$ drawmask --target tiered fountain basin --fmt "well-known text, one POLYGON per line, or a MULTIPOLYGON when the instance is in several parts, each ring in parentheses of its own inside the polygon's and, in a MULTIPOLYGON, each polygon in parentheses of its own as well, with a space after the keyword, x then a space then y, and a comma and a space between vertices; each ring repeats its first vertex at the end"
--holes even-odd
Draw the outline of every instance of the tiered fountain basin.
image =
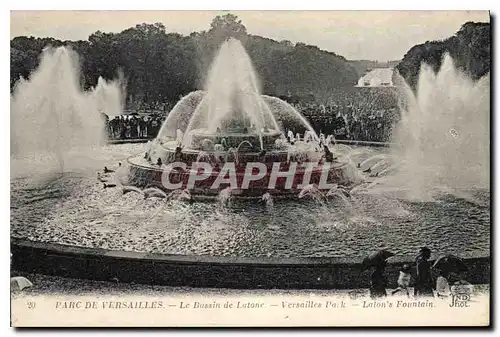
POLYGON ((355 184, 348 172, 351 168, 344 162, 321 162, 322 154, 314 142, 299 142, 295 145, 301 149, 291 154, 286 145, 281 149, 275 149, 275 142, 283 136, 280 131, 270 131, 258 137, 254 134, 244 133, 218 134, 197 132, 193 134, 191 148, 183 149, 181 154, 176 154, 177 142, 173 140, 155 140, 148 154, 150 159, 138 156, 128 158, 129 169, 128 184, 142 188, 155 187, 168 192, 179 189, 188 189, 192 196, 199 198, 218 196, 222 190, 229 188, 232 196, 258 198, 267 192, 274 197, 296 198, 303 188, 311 185, 320 190, 327 191, 336 185, 349 186, 355 184), (202 150, 203 143, 208 141, 219 145, 223 139, 227 148, 240 148, 237 152, 226 151, 202 150), (269 150, 263 151, 255 151, 263 147, 269 150))
POLYGON ((323 140, 302 115, 286 102, 260 94, 255 72, 241 42, 229 41, 223 44, 209 74, 205 92, 191 92, 173 108, 154 142, 150 144, 124 144, 96 147, 100 142, 98 113, 88 114, 89 103, 99 111, 97 102, 79 91, 78 79, 66 52, 56 53, 50 62, 41 62, 40 71, 17 89, 12 116, 22 116, 19 125, 25 132, 12 132, 17 155, 11 157, 11 234, 12 268, 17 271, 126 282, 207 287, 272 288, 364 288, 369 286, 369 272, 361 273, 360 264, 366 255, 382 247, 394 252, 386 272, 391 287, 395 285, 402 263, 414 264, 416 252, 423 246, 430 247, 434 258, 445 253, 464 257, 470 271, 466 278, 471 283, 489 283, 491 239, 489 172, 489 79, 476 85, 459 75, 445 58, 438 77, 431 68, 421 70, 418 87, 425 89, 416 96, 409 92, 409 110, 393 140, 398 146, 388 149, 361 142, 352 147, 336 143, 328 150, 319 146, 329 143, 328 136, 323 140), (189 188, 190 173, 199 174, 197 166, 210 164, 210 174, 194 183, 190 192, 196 196, 222 196, 217 202, 186 202, 186 194, 147 193, 144 189, 123 186, 125 160, 131 171, 126 175, 133 185, 171 190, 164 183, 165 177, 181 183, 174 189, 189 188), (224 163, 234 165, 236 187, 231 190, 231 181, 213 186, 224 170, 224 163), (293 179, 277 178, 272 189, 268 184, 274 167, 283 172, 293 166, 296 170, 293 179), (249 181, 248 188, 240 188, 254 171, 245 171, 250 162, 266 170, 261 180, 249 181), (261 202, 242 200, 225 201, 238 192, 242 196, 263 196, 261 202), (276 197, 297 195, 301 184, 299 200, 273 201, 276 197), (168 171, 168 164, 180 163, 184 170, 168 171), (330 183, 347 186, 324 193, 330 183), (216 154, 224 158, 218 165, 212 163, 216 154), (364 182, 352 189, 359 177, 364 182), (85 122, 83 128, 73 117, 85 122), (320 159, 333 154, 339 158, 320 159), (460 132, 450 135, 450 127, 460 132), (310 180, 305 183, 303 177, 310 174, 310 180), (327 186, 320 184, 323 176, 327 186))
POLYGON ((334 139, 332 135, 320 138, 307 120, 294 107, 278 98, 261 94, 259 82, 250 59, 241 42, 231 39, 223 43, 210 69, 207 79, 205 90, 192 92, 182 98, 170 112, 149 149, 140 156, 129 158, 128 184, 140 188, 156 187, 164 191, 187 190, 195 197, 264 197, 292 197, 307 193, 302 191, 327 192, 337 186, 349 187, 354 184, 356 175, 349 161, 337 161, 327 146, 334 139))
MULTIPOLYGON (((361 273, 360 267, 363 257, 379 247, 386 247, 396 253, 386 271, 391 287, 395 287, 399 271, 403 263, 414 264, 415 254, 421 246, 429 246, 435 258, 442 254, 453 254, 464 258, 469 268, 467 280, 474 284, 489 283, 490 219, 489 190, 472 190, 459 196, 443 194, 434 202, 410 201, 384 188, 372 188, 366 191, 351 191, 350 204, 344 204, 338 196, 323 201, 305 197, 299 200, 282 200, 270 206, 263 202, 234 199, 229 206, 215 202, 188 202, 184 199, 145 198, 141 193, 124 193, 121 187, 104 188, 94 174, 105 167, 117 169, 116 163, 124 161, 132 153, 144 153, 147 149, 145 144, 106 145, 96 157, 95 168, 83 171, 49 174, 42 178, 29 174, 11 179, 11 236, 12 268, 18 271, 87 279, 180 286, 243 288, 364 288, 369 286, 370 272, 361 273)), ((351 148, 354 167, 371 157, 383 154, 386 148, 351 148)), ((26 163, 13 161, 14 168, 22 168, 26 163)), ((347 147, 336 145, 332 150, 337 153, 347 147)), ((375 177, 382 183, 385 177, 375 177)))
POLYGON ((282 132, 278 130, 268 130, 258 133, 254 130, 242 130, 238 132, 240 130, 233 130, 229 133, 217 132, 214 133, 203 129, 198 129, 190 131, 191 145, 192 148, 202 150, 204 141, 209 140, 213 144, 220 144, 225 141, 226 148, 238 148, 242 142, 248 142, 242 150, 246 152, 262 148, 267 149, 271 149, 275 146, 276 140, 282 138, 282 132))

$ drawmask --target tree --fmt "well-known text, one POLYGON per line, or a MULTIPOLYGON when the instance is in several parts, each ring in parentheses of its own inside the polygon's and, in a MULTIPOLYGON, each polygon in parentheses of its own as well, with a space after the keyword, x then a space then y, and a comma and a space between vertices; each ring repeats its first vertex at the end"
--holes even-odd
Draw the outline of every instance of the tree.
POLYGON ((235 15, 229 13, 222 16, 217 16, 211 21, 210 29, 207 34, 220 42, 232 37, 232 38, 241 39, 247 36, 247 32, 246 27, 243 25, 241 20, 235 15))
MULTIPOLYGON (((331 93, 334 88, 354 85, 357 80, 356 70, 341 56, 303 43, 293 44, 286 40, 279 42, 272 39, 248 34, 242 22, 233 13, 215 17, 207 31, 195 32, 187 36, 174 33, 167 33, 164 25, 160 23, 150 24, 138 24, 119 33, 109 33, 98 31, 92 34, 85 41, 61 41, 51 38, 17 37, 11 40, 11 89, 20 77, 28 78, 30 74, 38 65, 40 54, 46 46, 70 45, 79 54, 81 63, 82 87, 88 89, 96 85, 100 75, 108 80, 117 78, 121 71, 125 77, 126 87, 126 102, 134 102, 129 108, 134 108, 137 104, 154 105, 158 103, 175 103, 180 95, 185 95, 194 90, 203 88, 204 78, 216 52, 225 39, 232 37, 240 40, 249 54, 260 81, 263 93, 274 95, 307 95, 311 92, 316 94, 322 91, 331 93)), ((483 43, 479 39, 475 44, 483 43)))
POLYGON ((431 66, 437 72, 440 68, 443 56, 446 52, 453 58, 456 67, 466 73, 474 79, 478 79, 487 74, 490 70, 491 55, 490 46, 490 38, 491 32, 489 23, 480 23, 466 22, 455 35, 442 41, 428 41, 423 44, 414 46, 407 52, 402 61, 398 64, 397 69, 401 75, 412 88, 416 88, 421 64, 426 63, 431 66))

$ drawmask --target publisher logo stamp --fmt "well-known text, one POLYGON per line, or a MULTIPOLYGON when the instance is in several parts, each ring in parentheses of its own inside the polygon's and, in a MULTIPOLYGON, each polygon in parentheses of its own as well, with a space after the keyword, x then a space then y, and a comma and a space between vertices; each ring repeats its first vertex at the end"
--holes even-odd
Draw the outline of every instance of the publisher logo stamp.
POLYGON ((470 285, 455 285, 451 287, 451 300, 450 307, 461 308, 469 307, 469 302, 470 304, 472 290, 470 285))

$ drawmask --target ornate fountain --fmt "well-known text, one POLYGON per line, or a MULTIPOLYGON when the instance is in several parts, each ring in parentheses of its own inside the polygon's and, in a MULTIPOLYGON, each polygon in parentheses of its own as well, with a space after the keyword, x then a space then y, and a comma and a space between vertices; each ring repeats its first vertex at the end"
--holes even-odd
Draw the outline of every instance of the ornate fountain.
POLYGON ((157 187, 167 191, 178 189, 187 189, 195 196, 217 196, 221 190, 230 188, 232 195, 244 197, 260 197, 266 193, 276 196, 297 196, 304 187, 312 185, 325 192, 337 185, 350 185, 352 174, 345 174, 352 169, 347 163, 336 160, 325 145, 324 139, 320 139, 304 117, 289 104, 277 98, 260 94, 255 73, 248 55, 239 41, 230 39, 222 45, 209 73, 206 91, 193 92, 181 99, 168 116, 158 135, 145 154, 129 158, 129 184, 140 187, 157 187))

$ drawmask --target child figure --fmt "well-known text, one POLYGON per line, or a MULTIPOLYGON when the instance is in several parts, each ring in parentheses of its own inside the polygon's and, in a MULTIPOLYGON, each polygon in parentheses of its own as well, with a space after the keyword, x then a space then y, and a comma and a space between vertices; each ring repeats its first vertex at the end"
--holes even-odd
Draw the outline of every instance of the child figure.
POLYGON ((408 297, 409 297, 410 293, 409 292, 409 287, 411 278, 410 271, 410 267, 408 264, 404 264, 400 271, 399 277, 397 282, 399 287, 392 292, 393 295, 400 291, 405 291, 408 297))

